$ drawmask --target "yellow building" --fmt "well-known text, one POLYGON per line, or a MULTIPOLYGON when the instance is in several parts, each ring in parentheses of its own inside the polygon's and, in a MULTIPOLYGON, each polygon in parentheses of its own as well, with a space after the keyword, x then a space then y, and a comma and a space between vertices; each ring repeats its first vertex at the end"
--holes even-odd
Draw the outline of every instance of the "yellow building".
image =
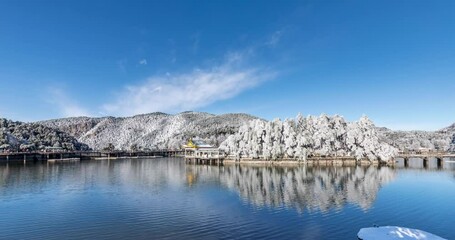
POLYGON ((183 147, 185 151, 185 159, 198 161, 199 160, 219 160, 225 157, 224 156, 223 154, 218 148, 206 143, 201 140, 197 140, 189 139, 188 141, 183 147))

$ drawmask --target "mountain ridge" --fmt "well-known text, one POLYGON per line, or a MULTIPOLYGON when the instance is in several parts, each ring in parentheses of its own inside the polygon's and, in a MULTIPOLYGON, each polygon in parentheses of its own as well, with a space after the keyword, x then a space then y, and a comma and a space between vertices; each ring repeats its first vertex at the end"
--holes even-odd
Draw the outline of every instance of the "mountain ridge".
MULTIPOLYGON (((410 131, 400 130, 392 130, 385 127, 377 127, 379 133, 382 141, 384 141, 400 150, 417 150, 421 148, 426 148, 447 151, 455 151, 455 122, 454 124, 436 131, 432 131, 414 130, 410 131)), ((59 126, 54 122, 70 122, 74 119, 81 119, 86 121, 86 126, 94 122, 97 123, 91 127, 93 127, 105 119, 124 119, 131 119, 150 116, 165 116, 169 117, 174 116, 194 114, 203 114, 201 115, 223 118, 223 116, 241 115, 245 116, 249 116, 250 120, 255 119, 262 119, 260 118, 249 114, 241 113, 229 113, 217 115, 205 112, 186 111, 176 114, 171 114, 160 112, 149 113, 131 116, 132 117, 111 117, 113 116, 95 118, 85 117, 79 117, 56 119, 47 120, 38 122, 46 126, 57 128, 65 132, 68 132, 82 141, 90 141, 89 137, 81 138, 83 134, 77 132, 77 131, 65 128, 65 123, 63 126, 59 126)), ((233 127, 231 133, 238 131, 238 127, 233 127)), ((79 126, 79 129, 84 130, 84 126, 79 126)), ((218 140, 211 143, 220 143, 218 140)), ((99 148, 99 143, 94 145, 99 148)), ((66 124, 68 128, 71 125, 66 124)), ((186 139, 179 139, 183 141, 186 139)))
MULTIPOLYGON (((133 145, 143 149, 162 148, 177 148, 190 137, 199 137, 213 144, 218 146, 230 135, 237 133, 240 127, 252 120, 268 121, 252 115, 243 113, 228 113, 218 115, 204 112, 187 111, 175 114, 156 112, 136 115, 128 117, 115 117, 111 116, 101 117, 78 117, 60 118, 27 123, 20 123, 29 126, 51 128, 58 132, 68 134, 63 138, 74 137, 80 144, 85 144, 95 150, 100 150, 112 143, 117 149, 129 150, 133 145)), ((436 131, 397 131, 382 127, 376 127, 379 134, 380 140, 400 150, 417 150, 423 148, 448 151, 455 151, 455 123, 449 126, 436 131)), ((8 136, 13 139, 12 135, 3 131, 3 144, 7 143, 8 136)), ((74 145, 75 141, 71 138, 70 142, 74 145)), ((48 145, 56 144, 49 141, 48 145)))
POLYGON ((78 140, 87 144, 94 149, 101 149, 111 143, 118 149, 129 149, 132 145, 136 145, 141 148, 178 148, 187 138, 197 136, 217 145, 223 141, 227 136, 236 132, 240 126, 250 120, 260 119, 249 114, 239 113, 231 113, 218 115, 202 112, 188 111, 176 114, 170 114, 158 112, 137 115, 129 117, 105 117, 95 118, 81 117, 46 120, 38 123, 67 132, 78 138, 78 140))

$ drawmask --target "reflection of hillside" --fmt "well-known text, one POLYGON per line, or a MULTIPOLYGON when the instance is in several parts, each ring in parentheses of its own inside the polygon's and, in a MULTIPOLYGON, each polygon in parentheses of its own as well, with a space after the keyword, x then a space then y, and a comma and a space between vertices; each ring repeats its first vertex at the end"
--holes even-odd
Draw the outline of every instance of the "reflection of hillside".
POLYGON ((0 193, 4 196, 11 192, 16 192, 15 189, 21 189, 26 193, 39 192, 45 189, 51 189, 55 191, 83 191, 86 189, 96 187, 110 187, 121 188, 127 190, 132 187, 135 188, 141 188, 145 191, 158 190, 164 187, 181 187, 185 181, 185 166, 180 159, 176 160, 147 159, 145 160, 118 160, 88 161, 65 163, 43 163, 22 165, 18 164, 0 165, 0 193))
POLYGON ((380 168, 372 167, 364 168, 360 167, 320 168, 298 167, 286 167, 244 166, 234 165, 221 168, 202 166, 191 166, 192 172, 196 172, 198 176, 203 176, 207 178, 218 179, 222 184, 235 191, 245 200, 257 206, 268 206, 275 207, 280 206, 291 207, 303 211, 304 209, 325 211, 334 208, 342 208, 346 203, 354 204, 365 210, 371 207, 381 186, 391 181, 395 178, 395 171, 389 168, 380 168))

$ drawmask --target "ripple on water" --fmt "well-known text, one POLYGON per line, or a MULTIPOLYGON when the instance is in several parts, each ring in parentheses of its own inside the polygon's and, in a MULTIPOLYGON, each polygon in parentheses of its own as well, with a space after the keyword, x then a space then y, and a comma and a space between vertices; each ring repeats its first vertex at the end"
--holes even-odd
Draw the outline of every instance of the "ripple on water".
POLYGON ((362 167, 334 168, 328 167, 312 168, 308 167, 216 166, 185 165, 180 159, 127 159, 112 161, 91 161, 68 164, 36 164, 0 166, 0 239, 86 239, 90 238, 105 239, 286 239, 294 238, 315 239, 353 239, 359 228, 375 224, 400 225, 421 228, 448 238, 455 238, 448 220, 455 215, 452 201, 455 197, 455 175, 453 171, 429 171, 413 169, 399 169, 362 167), (433 187, 427 183, 437 184, 443 187, 433 187))

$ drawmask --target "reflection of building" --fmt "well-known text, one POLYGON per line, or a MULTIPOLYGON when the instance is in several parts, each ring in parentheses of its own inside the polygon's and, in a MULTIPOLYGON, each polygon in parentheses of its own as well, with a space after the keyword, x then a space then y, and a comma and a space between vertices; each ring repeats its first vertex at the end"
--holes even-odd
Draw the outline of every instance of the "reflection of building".
POLYGON ((195 175, 195 174, 191 172, 187 172, 186 176, 186 180, 189 187, 190 185, 190 187, 197 182, 197 175, 195 175))
POLYGON ((183 147, 185 151, 185 159, 189 160, 193 160, 197 161, 202 160, 219 160, 223 158, 222 154, 218 148, 213 146, 206 143, 201 140, 194 140, 190 139, 183 147))

